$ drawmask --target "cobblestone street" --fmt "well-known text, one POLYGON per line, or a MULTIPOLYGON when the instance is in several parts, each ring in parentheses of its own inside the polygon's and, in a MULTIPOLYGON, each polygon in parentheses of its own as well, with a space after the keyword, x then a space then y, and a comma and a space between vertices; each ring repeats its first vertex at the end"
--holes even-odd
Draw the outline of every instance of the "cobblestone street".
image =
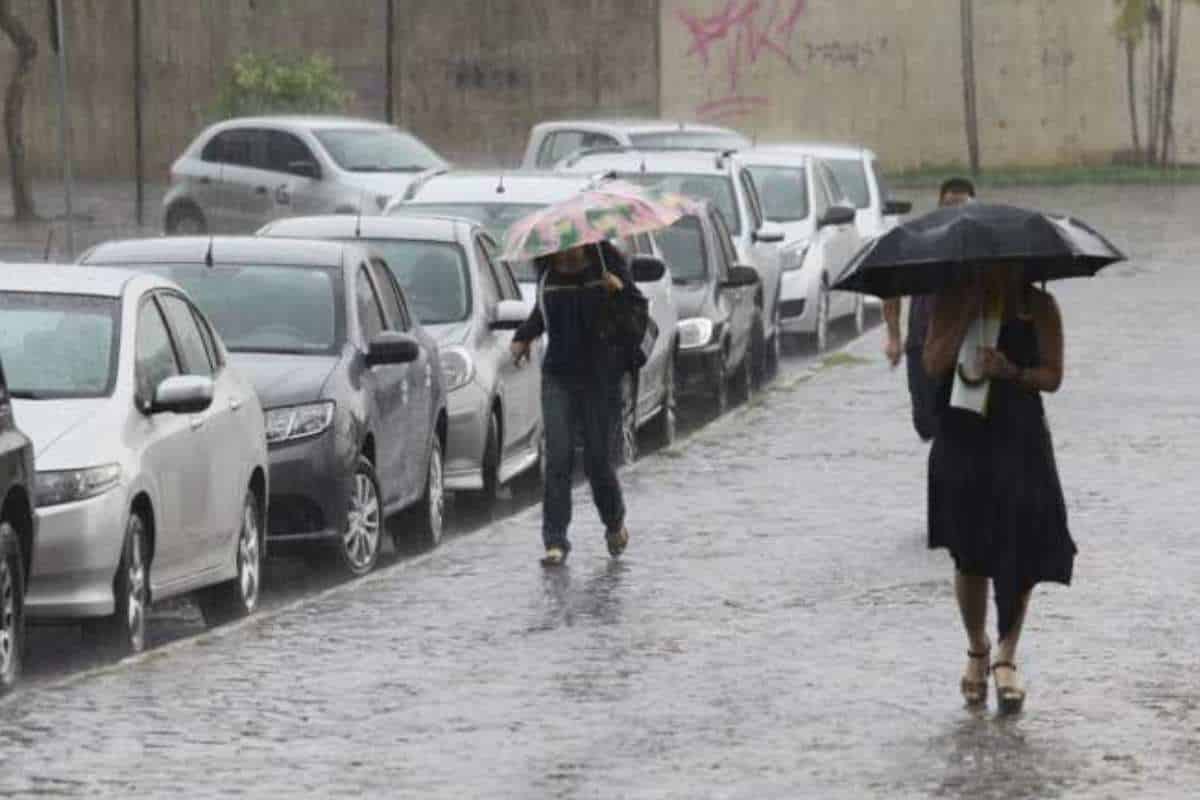
POLYGON ((1132 256, 1095 279, 1054 285, 1066 330, 1066 378, 1047 405, 1078 552, 1073 587, 1040 587, 1035 593, 1019 660, 1029 696, 1023 715, 1010 719, 964 711, 958 689, 966 648, 954 602, 949 556, 925 549, 925 448, 911 430, 903 371, 886 368, 878 329, 814 366, 793 362, 763 396, 623 473, 633 540, 621 561, 610 561, 586 489, 577 490, 572 559, 562 571, 538 566, 540 508, 531 507, 368 577, 280 605, 240 624, 176 641, 141 657, 25 687, 0 703, 0 796, 140 797, 780 797, 1186 797, 1200 784, 1200 596, 1195 514, 1200 445, 1200 322, 1190 304, 1200 294, 1198 190, 1126 187, 1001 192, 988 199, 1070 210, 1108 234, 1132 256))

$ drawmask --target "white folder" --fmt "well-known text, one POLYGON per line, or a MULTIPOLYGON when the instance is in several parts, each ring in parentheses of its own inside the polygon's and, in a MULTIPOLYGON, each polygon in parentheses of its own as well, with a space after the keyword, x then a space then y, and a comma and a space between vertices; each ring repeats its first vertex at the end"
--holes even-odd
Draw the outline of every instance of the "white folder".
POLYGON ((981 371, 978 362, 978 348, 983 347, 996 348, 1003 317, 1001 309, 988 309, 987 314, 975 318, 968 327, 959 351, 950 401, 951 406, 971 411, 982 416, 987 415, 990 380, 974 381, 975 377, 980 375, 981 371), (963 379, 965 373, 970 382, 963 379))

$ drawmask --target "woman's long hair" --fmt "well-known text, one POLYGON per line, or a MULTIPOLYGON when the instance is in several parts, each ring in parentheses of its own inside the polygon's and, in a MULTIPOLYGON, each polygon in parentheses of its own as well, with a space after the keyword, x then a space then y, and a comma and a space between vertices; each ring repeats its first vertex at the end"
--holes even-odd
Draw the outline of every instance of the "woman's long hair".
MULTIPOLYGON (((604 240, 594 245, 583 245, 588 261, 587 267, 594 267, 603 268, 609 271, 620 271, 628 268, 628 260, 620 248, 610 240, 604 240)), ((533 265, 539 280, 545 272, 553 267, 557 252, 533 258, 533 265)))

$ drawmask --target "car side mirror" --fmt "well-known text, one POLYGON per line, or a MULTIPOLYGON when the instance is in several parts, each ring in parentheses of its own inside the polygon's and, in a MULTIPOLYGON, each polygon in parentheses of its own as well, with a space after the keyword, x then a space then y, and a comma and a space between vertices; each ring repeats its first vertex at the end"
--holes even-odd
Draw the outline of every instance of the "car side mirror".
POLYGON ((836 205, 830 207, 819 221, 819 227, 840 226, 850 224, 854 222, 856 217, 856 210, 847 206, 836 205))
POLYGON ((759 243, 778 243, 783 242, 785 238, 785 234, 782 228, 774 223, 768 222, 764 222, 760 228, 753 235, 753 239, 759 243))
POLYGON ((417 360, 420 354, 420 347, 416 340, 410 335, 393 331, 384 331, 379 334, 369 343, 366 355, 366 363, 368 367, 380 365, 393 365, 409 363, 417 360))
POLYGON ((904 215, 911 212, 913 205, 911 201, 894 200, 890 200, 885 203, 883 213, 888 216, 904 215))
POLYGON ((314 179, 320 179, 320 168, 316 162, 309 160, 296 160, 288 163, 288 172, 293 175, 314 179))
POLYGON ((731 289, 748 287, 757 285, 760 280, 758 272, 752 267, 744 265, 734 265, 729 270, 727 277, 720 283, 720 288, 725 289, 731 289))
POLYGON ((661 280, 666 273, 666 266, 664 261, 657 257, 649 255, 636 255, 631 260, 630 268, 635 282, 640 283, 652 283, 661 280))
POLYGON ((516 330, 523 323, 530 313, 530 307, 524 300, 500 300, 495 306, 490 328, 495 331, 516 330))
POLYGON ((166 378, 156 387, 153 400, 149 404, 148 413, 152 415, 167 412, 180 414, 201 413, 210 407, 214 398, 215 388, 213 380, 207 376, 179 375, 166 378))

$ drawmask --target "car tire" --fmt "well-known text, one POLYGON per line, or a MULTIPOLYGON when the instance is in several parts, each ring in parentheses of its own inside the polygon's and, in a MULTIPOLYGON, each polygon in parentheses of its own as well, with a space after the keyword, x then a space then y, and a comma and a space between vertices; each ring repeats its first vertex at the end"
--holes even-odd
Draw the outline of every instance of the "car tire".
POLYGON ((736 388, 735 403, 740 405, 750 402, 754 394, 755 380, 755 374, 752 349, 748 349, 737 369, 733 380, 736 382, 736 388))
POLYGON ((639 447, 637 421, 638 395, 638 382, 635 373, 628 372, 623 375, 620 385, 621 413, 618 427, 613 431, 612 455, 614 464, 620 466, 632 464, 639 458, 639 447))
POLYGON ((652 439, 659 447, 668 448, 674 444, 677 434, 676 392, 675 379, 675 356, 673 348, 665 367, 664 384, 664 393, 660 410, 654 419, 650 424, 652 439))
POLYGON ((13 527, 8 522, 0 523, 0 696, 11 691, 19 678, 25 641, 24 592, 25 588, 24 561, 19 540, 13 527))
POLYGON ((502 447, 500 439, 500 421, 497 410, 493 410, 489 415, 488 426, 484 448, 481 460, 481 467, 482 489, 474 493, 472 499, 479 505, 485 507, 492 507, 497 502, 500 486, 499 476, 502 447))
POLYGON ((783 337, 780 301, 782 294, 781 285, 776 294, 776 301, 773 316, 773 333, 767 344, 767 374, 768 380, 772 380, 778 375, 782 360, 783 337))
POLYGON ((406 512, 406 520, 409 524, 404 526, 412 531, 421 546, 428 548, 436 547, 441 541, 444 529, 445 511, 444 468, 441 438, 434 434, 428 465, 424 492, 420 501, 406 512))
POLYGON ((760 314, 753 328, 749 357, 751 361, 752 388, 746 391, 747 400, 751 391, 756 391, 764 387, 769 380, 769 362, 768 343, 766 338, 765 323, 760 314))
POLYGON ((224 583, 201 590, 196 598, 205 622, 210 627, 230 622, 250 615, 257 607, 261 591, 263 539, 263 527, 260 501, 252 489, 248 489, 244 501, 241 522, 235 547, 235 556, 237 567, 237 577, 224 583))
POLYGON ((822 354, 827 351, 829 344, 830 310, 830 300, 829 295, 823 288, 818 291, 817 306, 817 315, 813 337, 813 345, 817 354, 822 354))
POLYGON ((111 616, 87 621, 83 625, 84 638, 119 658, 145 651, 147 623, 150 607, 150 562, 147 557, 148 549, 147 523, 141 512, 134 511, 129 515, 124 542, 114 581, 115 610, 111 616))
POLYGON ((860 294, 856 295, 855 307, 853 317, 854 328, 856 335, 860 335, 865 331, 866 325, 866 316, 865 311, 866 305, 864 296, 860 294))
POLYGON ((167 215, 166 224, 166 234, 171 235, 202 235, 208 233, 208 227, 203 213, 195 206, 189 203, 181 203, 171 208, 167 215))
POLYGON ((348 503, 349 507, 346 522, 337 545, 337 551, 341 567, 352 577, 359 577, 370 573, 376 566, 380 552, 384 527, 382 496, 376 472, 370 460, 360 454, 354 473, 348 503))
POLYGON ((726 363, 726 354, 722 351, 714 355, 710 369, 713 395, 711 399, 711 404, 714 416, 719 417, 725 414, 729 407, 729 381, 726 363))

